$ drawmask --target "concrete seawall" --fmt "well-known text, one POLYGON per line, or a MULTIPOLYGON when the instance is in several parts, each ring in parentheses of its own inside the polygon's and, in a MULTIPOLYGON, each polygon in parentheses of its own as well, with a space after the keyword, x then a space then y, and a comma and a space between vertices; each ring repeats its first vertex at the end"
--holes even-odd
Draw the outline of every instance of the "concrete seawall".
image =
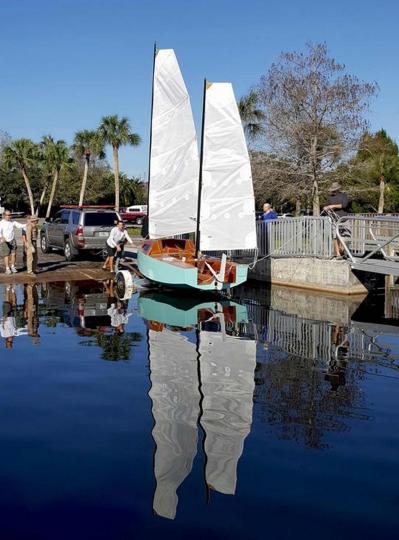
POLYGON ((276 258, 272 259, 266 259, 257 263, 254 269, 249 272, 249 279, 264 281, 274 284, 304 289, 316 290, 335 294, 348 295, 363 294, 367 293, 367 289, 353 273, 350 266, 349 262, 345 260, 329 260, 313 258, 276 258))

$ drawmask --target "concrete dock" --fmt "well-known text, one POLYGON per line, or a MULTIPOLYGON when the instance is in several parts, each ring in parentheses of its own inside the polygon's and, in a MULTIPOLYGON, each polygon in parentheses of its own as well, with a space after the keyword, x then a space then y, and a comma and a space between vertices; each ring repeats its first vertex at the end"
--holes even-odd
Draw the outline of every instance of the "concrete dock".
POLYGON ((283 257, 282 258, 266 259, 257 263, 255 267, 249 274, 250 279, 261 281, 277 285, 344 295, 354 295, 367 293, 367 289, 352 271, 350 264, 347 260, 341 260, 333 259, 329 260, 310 257, 293 258, 283 257))

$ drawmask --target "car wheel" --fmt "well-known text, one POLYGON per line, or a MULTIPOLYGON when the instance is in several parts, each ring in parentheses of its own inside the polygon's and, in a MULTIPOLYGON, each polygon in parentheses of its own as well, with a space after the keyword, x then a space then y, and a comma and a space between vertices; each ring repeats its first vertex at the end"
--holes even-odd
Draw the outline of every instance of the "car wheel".
POLYGON ((105 248, 103 248, 100 253, 100 256, 103 261, 105 261, 106 260, 108 256, 107 249, 105 248))
POLYGON ((136 220, 136 224, 138 225, 142 225, 143 221, 143 218, 137 218, 136 220))
POLYGON ((42 234, 41 237, 40 241, 40 245, 42 253, 46 254, 49 253, 50 250, 47 239, 45 234, 42 234))
POLYGON ((69 262, 72 261, 73 257, 73 250, 71 244, 69 240, 66 240, 64 246, 64 254, 65 260, 69 262))

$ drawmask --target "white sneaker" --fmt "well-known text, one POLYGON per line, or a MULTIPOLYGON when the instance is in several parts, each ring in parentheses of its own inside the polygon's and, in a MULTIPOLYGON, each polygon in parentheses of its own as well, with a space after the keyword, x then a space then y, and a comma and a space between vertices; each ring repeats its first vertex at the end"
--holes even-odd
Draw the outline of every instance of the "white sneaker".
POLYGON ((13 273, 17 273, 18 271, 15 266, 11 266, 11 272, 13 273))
POLYGON ((6 274, 8 275, 12 274, 12 272, 10 268, 8 266, 5 271, 6 274))

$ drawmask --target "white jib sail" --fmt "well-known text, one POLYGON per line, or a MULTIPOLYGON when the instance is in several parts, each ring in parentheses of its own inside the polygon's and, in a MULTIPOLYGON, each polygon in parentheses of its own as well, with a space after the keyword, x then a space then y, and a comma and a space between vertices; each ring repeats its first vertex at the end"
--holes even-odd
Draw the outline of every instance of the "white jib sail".
POLYGON ((198 150, 195 129, 189 97, 174 51, 170 49, 157 50, 154 69, 154 86, 152 128, 152 144, 150 160, 149 213, 149 238, 166 237, 195 231, 197 210, 199 165, 198 150))
POLYGON ((233 89, 231 83, 209 83, 206 89, 202 181, 200 223, 200 250, 216 250, 253 249, 257 246, 256 238, 255 207, 250 162, 243 129, 233 89))

